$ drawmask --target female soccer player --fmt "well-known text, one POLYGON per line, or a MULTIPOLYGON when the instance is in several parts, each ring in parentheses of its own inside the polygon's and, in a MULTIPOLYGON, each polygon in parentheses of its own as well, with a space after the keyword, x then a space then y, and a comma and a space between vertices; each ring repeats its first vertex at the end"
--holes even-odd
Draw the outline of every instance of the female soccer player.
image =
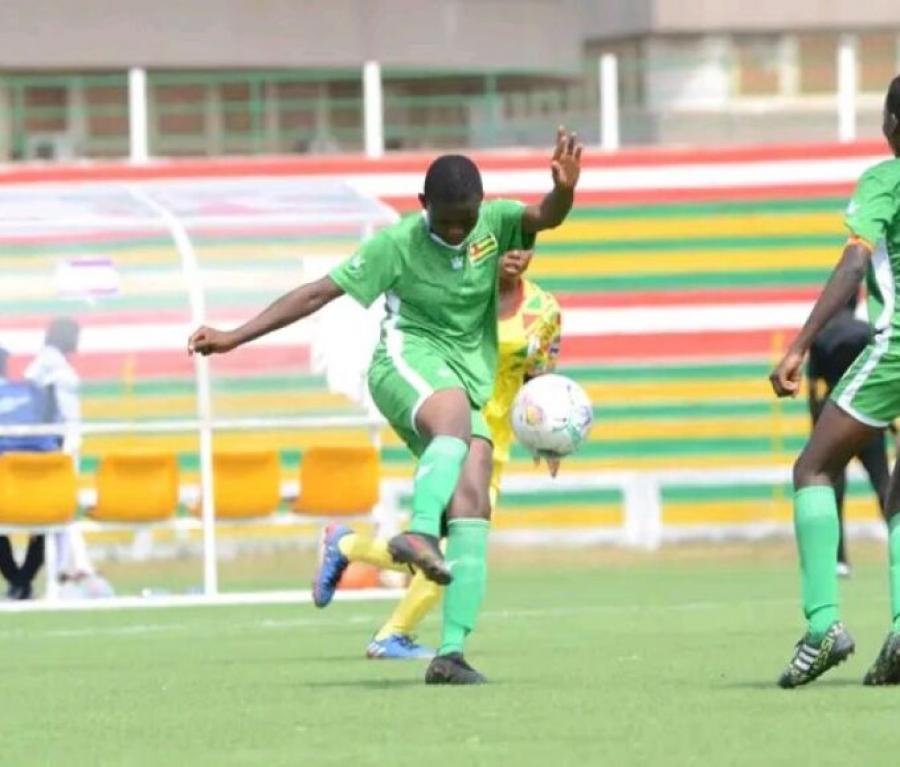
POLYGON ((482 408, 492 392, 497 363, 497 267, 500 253, 532 246, 535 233, 561 225, 571 208, 580 171, 581 148, 575 136, 560 127, 550 164, 554 187, 537 206, 508 201, 484 202, 481 175, 471 159, 458 155, 442 155, 428 167, 420 200, 424 212, 382 230, 361 246, 357 253, 323 278, 290 291, 245 324, 229 332, 202 326, 191 335, 188 344, 189 353, 222 353, 310 315, 346 292, 365 307, 385 293, 387 311, 367 379, 376 406, 418 459, 409 530, 392 538, 388 545, 393 559, 422 571, 430 579, 449 586, 445 594, 442 646, 426 672, 426 683, 480 683, 485 678, 464 661, 463 644, 474 623, 484 595, 486 544, 490 513, 489 491, 493 451, 482 408), (447 557, 454 562, 452 576, 438 544, 444 510, 448 517, 447 557))
MULTIPOLYGON (((861 176, 844 218, 850 237, 841 258, 807 320, 769 379, 778 397, 797 395, 803 364, 814 338, 858 290, 862 278, 867 275, 870 319, 874 330, 874 338, 842 377, 822 411, 805 448, 794 465, 794 521, 801 568, 803 610, 809 626, 778 682, 785 689, 806 684, 846 659, 855 649, 854 641, 840 620, 837 575, 838 523, 834 485, 850 458, 900 414, 900 347, 897 340, 900 322, 895 301, 900 263, 900 76, 890 83, 884 107, 883 132, 895 157, 872 167, 861 176)), ((900 514, 900 481, 896 465, 889 486, 886 514, 888 518, 892 625, 880 654, 864 678, 865 685, 900 684, 900 514)))
MULTIPOLYGON (((491 507, 495 510, 503 469, 508 462, 514 437, 511 424, 511 410, 516 395, 525 381, 554 369, 559 352, 561 323, 559 305, 552 295, 521 276, 531 257, 531 252, 513 251, 502 257, 499 287, 499 363, 492 397, 483 409, 493 444, 493 463, 490 492, 491 507)), ((432 657, 433 651, 414 642, 413 631, 440 599, 440 587, 420 573, 416 573, 405 596, 369 644, 365 653, 371 658, 414 659, 432 657)), ((329 604, 342 574, 351 561, 358 561, 389 569, 406 569, 393 563, 385 541, 360 534, 343 525, 328 525, 323 534, 322 557, 314 582, 314 601, 320 608, 329 604)), ((555 476, 559 461, 551 458, 548 462, 551 474, 555 476)))

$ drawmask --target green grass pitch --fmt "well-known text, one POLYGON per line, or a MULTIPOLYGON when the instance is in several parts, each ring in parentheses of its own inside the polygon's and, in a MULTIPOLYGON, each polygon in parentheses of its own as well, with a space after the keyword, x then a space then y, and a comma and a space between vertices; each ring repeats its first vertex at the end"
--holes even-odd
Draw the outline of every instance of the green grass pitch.
MULTIPOLYGON (((482 688, 426 688, 422 683, 424 664, 368 661, 361 656, 369 634, 390 607, 385 602, 337 603, 322 612, 310 606, 219 607, 89 613, 1 615, 3 712, 0 718, 0 763, 7 765, 377 765, 386 767, 462 765, 553 767, 608 765, 897 765, 899 689, 865 689, 858 682, 880 645, 888 620, 886 580, 880 546, 858 547, 856 572, 843 587, 846 621, 857 638, 857 656, 807 689, 783 692, 773 684, 800 632, 794 559, 786 544, 733 548, 717 555, 671 553, 644 558, 601 549, 572 555, 495 557, 482 623, 471 641, 469 659, 492 680, 482 688)), ((432 616, 423 628, 423 640, 435 640, 439 621, 432 616)))

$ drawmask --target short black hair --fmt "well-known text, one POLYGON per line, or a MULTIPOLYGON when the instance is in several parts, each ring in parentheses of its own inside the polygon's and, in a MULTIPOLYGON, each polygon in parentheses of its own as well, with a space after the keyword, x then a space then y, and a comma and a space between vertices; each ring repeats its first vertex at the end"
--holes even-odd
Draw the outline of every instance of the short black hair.
POLYGON ((483 197, 483 186, 480 172, 474 162, 464 155, 447 154, 439 157, 431 163, 426 173, 424 184, 424 196, 428 202, 447 203, 460 203, 483 197))
POLYGON ((888 89, 885 104, 886 110, 900 121, 900 76, 896 76, 891 82, 888 89))

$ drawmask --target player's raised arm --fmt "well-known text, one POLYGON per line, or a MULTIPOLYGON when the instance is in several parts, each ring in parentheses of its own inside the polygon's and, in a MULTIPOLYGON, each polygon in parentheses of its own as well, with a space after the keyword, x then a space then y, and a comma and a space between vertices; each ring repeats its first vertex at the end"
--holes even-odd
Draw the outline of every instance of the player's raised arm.
POLYGON ((866 242, 852 238, 845 248, 841 258, 814 306, 806 322, 789 347, 782 360, 769 376, 774 392, 778 397, 793 396, 799 391, 804 360, 815 337, 834 315, 843 308, 854 294, 858 291, 871 257, 871 248, 866 242))
POLYGON ((283 295, 256 316, 236 329, 229 331, 224 331, 204 326, 196 330, 188 339, 188 352, 206 355, 217 353, 226 353, 239 346, 263 335, 288 325, 312 314, 345 292, 329 275, 313 282, 305 284, 283 295))
POLYGON ((577 142, 577 134, 568 132, 564 127, 560 126, 557 132, 556 144, 551 160, 551 172, 554 185, 552 191, 546 195, 539 205, 529 205, 523 213, 522 228, 526 233, 533 234, 559 226, 565 219, 571 209, 574 198, 574 191, 580 175, 580 163, 583 146, 577 142))

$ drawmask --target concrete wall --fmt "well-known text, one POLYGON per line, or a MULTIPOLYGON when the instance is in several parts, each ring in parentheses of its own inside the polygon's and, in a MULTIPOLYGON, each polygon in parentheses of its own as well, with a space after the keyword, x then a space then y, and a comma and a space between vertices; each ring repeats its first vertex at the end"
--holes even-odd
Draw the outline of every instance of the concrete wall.
POLYGON ((582 11, 583 35, 589 39, 613 39, 651 34, 667 34, 726 31, 759 31, 793 29, 874 29, 897 26, 900 7, 896 0, 856 0, 850 3, 845 0, 716 0, 584 0, 582 11))
POLYGON ((878 28, 884 26, 897 27, 899 7, 895 0, 786 0, 672 0, 655 0, 654 31, 661 33, 684 31, 811 29, 847 29, 878 28))
POLYGON ((519 69, 547 71, 577 70, 582 40, 574 20, 581 0, 179 0, 175 2, 135 0, 1 0, 0 5, 0 68, 54 69, 120 68, 135 64, 153 67, 191 68, 220 67, 354 67, 372 57, 388 65, 448 69, 519 69))

